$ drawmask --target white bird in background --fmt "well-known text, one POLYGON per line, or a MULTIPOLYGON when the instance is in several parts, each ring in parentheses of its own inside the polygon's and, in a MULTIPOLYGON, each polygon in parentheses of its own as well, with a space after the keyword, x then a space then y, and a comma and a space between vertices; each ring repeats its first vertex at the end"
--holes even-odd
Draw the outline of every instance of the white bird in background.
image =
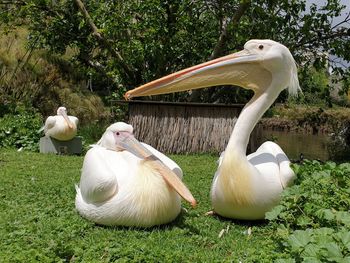
POLYGON ((105 225, 113 225, 147 227, 168 223, 176 218, 181 210, 181 196, 195 207, 196 202, 192 195, 182 181, 182 171, 176 163, 149 145, 139 142, 134 138, 132 126, 122 122, 118 122, 108 127, 99 142, 88 151, 84 159, 80 183, 76 188, 76 208, 81 215, 91 221, 105 225))
POLYGON ((57 115, 53 116, 50 116, 46 119, 45 124, 43 128, 45 135, 56 139, 62 141, 67 141, 72 139, 76 136, 77 132, 78 118, 74 116, 69 116, 67 115, 67 111, 65 107, 59 107, 57 111, 57 115))
POLYGON ((219 162, 219 166, 214 178, 211 190, 212 205, 214 212, 224 217, 250 220, 263 219, 266 212, 272 209, 280 201, 280 195, 284 188, 293 182, 295 175, 291 168, 289 159, 279 146, 273 142, 265 142, 253 153, 246 157, 246 152, 250 134, 260 118, 276 99, 281 91, 288 87, 290 93, 296 94, 300 88, 297 73, 297 68, 294 60, 289 50, 283 45, 271 40, 249 40, 242 51, 185 69, 149 83, 126 93, 124 98, 129 99, 136 96, 154 95, 220 85, 235 85, 254 91, 254 95, 243 109, 238 118, 225 151, 219 162))

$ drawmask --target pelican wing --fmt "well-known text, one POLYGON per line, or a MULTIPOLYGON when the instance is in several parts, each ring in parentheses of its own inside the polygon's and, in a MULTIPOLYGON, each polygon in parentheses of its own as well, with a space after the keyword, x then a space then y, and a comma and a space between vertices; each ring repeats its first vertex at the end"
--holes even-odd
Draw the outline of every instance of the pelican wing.
POLYGON ((45 132, 50 129, 54 127, 56 123, 56 116, 50 116, 46 119, 44 127, 45 132))
POLYGON ((95 146, 89 150, 85 156, 83 165, 82 170, 80 185, 79 185, 83 199, 88 203, 97 203, 105 201, 109 199, 116 194, 118 186, 116 173, 108 162, 111 159, 118 159, 118 153, 102 148, 104 147, 95 146))

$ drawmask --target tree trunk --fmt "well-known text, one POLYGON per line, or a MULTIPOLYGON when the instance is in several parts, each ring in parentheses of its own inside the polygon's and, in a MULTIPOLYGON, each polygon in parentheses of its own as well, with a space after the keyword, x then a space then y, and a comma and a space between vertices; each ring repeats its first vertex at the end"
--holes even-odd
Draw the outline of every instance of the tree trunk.
MULTIPOLYGON (((250 6, 251 2, 251 0, 243 0, 238 7, 232 18, 224 17, 222 18, 222 22, 221 33, 217 42, 209 59, 210 60, 212 60, 219 57, 223 55, 226 49, 228 39, 228 35, 227 33, 228 29, 228 25, 231 23, 235 28, 239 25, 241 17, 243 16, 246 11, 250 6)), ((201 94, 204 91, 200 89, 195 89, 197 90, 193 90, 188 100, 192 102, 199 101, 201 94)))
POLYGON ((111 44, 107 39, 103 37, 96 25, 94 23, 92 19, 81 0, 75 0, 76 3, 80 11, 89 25, 91 29, 93 34, 96 38, 97 40, 103 48, 107 49, 111 56, 115 58, 118 64, 123 70, 129 79, 135 80, 135 75, 133 71, 125 61, 120 53, 116 50, 114 48, 111 44))

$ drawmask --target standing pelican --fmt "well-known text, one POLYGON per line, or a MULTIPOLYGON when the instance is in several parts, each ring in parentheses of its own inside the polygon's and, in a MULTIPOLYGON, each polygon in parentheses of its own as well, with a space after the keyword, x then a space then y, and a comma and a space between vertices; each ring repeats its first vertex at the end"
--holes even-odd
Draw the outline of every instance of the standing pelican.
POLYGON ((149 145, 139 142, 134 138, 132 126, 122 122, 118 122, 108 127, 99 142, 88 151, 85 157, 82 170, 80 185, 76 187, 76 208, 82 216, 98 224, 146 227, 167 223, 175 219, 181 211, 181 202, 180 195, 194 206, 196 202, 192 195, 182 181, 182 171, 176 163, 149 145))
POLYGON ((246 156, 246 151, 250 135, 254 127, 263 114, 272 104, 276 99, 281 91, 288 87, 290 93, 296 94, 300 88, 297 73, 297 68, 294 60, 289 50, 283 45, 271 40, 249 40, 242 51, 185 69, 149 83, 126 93, 124 98, 129 99, 133 97, 159 94, 200 88, 218 85, 226 85, 230 84, 253 90, 254 94, 250 101, 244 107, 236 123, 225 151, 219 161, 219 166, 214 178, 211 190, 212 209, 219 215, 230 218, 253 220, 264 218, 265 213, 275 206, 280 201, 280 195, 284 188, 293 182, 295 175, 290 166, 290 161, 280 147, 275 142, 266 142, 259 147, 256 152, 246 156))
POLYGON ((67 141, 72 139, 76 136, 77 132, 78 118, 74 116, 69 116, 67 115, 67 111, 65 107, 59 107, 57 111, 57 115, 55 116, 50 116, 46 119, 45 124, 43 128, 44 131, 46 136, 54 138, 61 141, 67 141))

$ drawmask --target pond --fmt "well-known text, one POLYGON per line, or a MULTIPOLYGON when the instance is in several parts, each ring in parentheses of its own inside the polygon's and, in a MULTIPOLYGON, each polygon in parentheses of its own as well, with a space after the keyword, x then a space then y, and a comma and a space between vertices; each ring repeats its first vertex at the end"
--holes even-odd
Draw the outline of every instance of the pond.
POLYGON ((301 152, 303 154, 305 159, 318 159, 324 161, 330 160, 330 156, 328 148, 329 147, 330 139, 329 135, 325 134, 314 134, 291 132, 271 130, 267 130, 263 129, 261 136, 258 140, 259 140, 258 145, 268 140, 276 142, 285 152, 291 160, 299 160, 301 152))

